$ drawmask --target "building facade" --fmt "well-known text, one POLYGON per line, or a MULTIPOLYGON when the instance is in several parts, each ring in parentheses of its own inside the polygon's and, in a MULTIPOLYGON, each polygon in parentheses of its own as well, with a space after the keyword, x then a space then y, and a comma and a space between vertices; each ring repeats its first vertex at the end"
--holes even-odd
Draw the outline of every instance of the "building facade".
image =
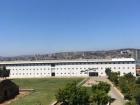
POLYGON ((132 58, 123 58, 117 59, 113 58, 115 59, 111 59, 89 60, 56 60, 38 61, 16 61, 0 62, 1 67, 2 66, 6 66, 7 69, 10 69, 10 78, 38 78, 57 77, 79 77, 98 76, 106 76, 105 70, 107 69, 105 68, 111 68, 112 71, 116 72, 120 72, 120 75, 123 75, 130 72, 135 76, 136 76, 136 63, 134 59, 132 58))

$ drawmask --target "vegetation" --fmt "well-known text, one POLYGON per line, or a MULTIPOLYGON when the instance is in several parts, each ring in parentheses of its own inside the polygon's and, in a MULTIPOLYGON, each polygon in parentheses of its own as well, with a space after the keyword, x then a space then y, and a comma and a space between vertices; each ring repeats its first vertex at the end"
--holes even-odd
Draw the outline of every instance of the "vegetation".
POLYGON ((91 97, 92 101, 92 103, 96 104, 97 105, 105 105, 110 102, 111 98, 112 97, 108 96, 108 92, 110 91, 110 85, 104 82, 101 82, 97 85, 93 85, 92 87, 92 91, 93 93, 91 97))
POLYGON ((85 87, 78 86, 77 87, 76 82, 72 82, 74 83, 68 84, 63 88, 59 89, 56 95, 56 98, 58 103, 62 103, 62 105, 105 105, 110 102, 111 98, 111 97, 108 96, 108 92, 110 91, 110 85, 104 82, 100 82, 99 84, 95 85, 93 85, 90 91, 91 92, 93 93, 89 94, 88 95, 87 89, 83 88, 85 87))
POLYGON ((118 85, 118 81, 120 80, 118 80, 120 73, 118 72, 112 72, 110 68, 107 68, 105 71, 108 76, 108 79, 112 81, 115 85, 118 85))
POLYGON ((2 103, 2 102, 13 98, 17 95, 19 94, 19 88, 16 84, 9 80, 2 80, 4 81, 0 82, 0 103, 2 103))
POLYGON ((56 102, 55 95, 56 93, 59 88, 63 88, 67 83, 71 83, 73 81, 77 81, 77 83, 83 80, 83 78, 64 78, 66 79, 62 78, 43 78, 45 79, 41 78, 43 79, 15 79, 11 81, 15 82, 18 86, 19 85, 20 88, 25 89, 34 89, 36 90, 25 97, 19 99, 10 104, 11 105, 49 105, 53 103, 55 100, 56 102))
POLYGON ((7 70, 5 66, 1 68, 0 69, 0 77, 4 78, 9 77, 10 71, 11 70, 7 70))
POLYGON ((136 79, 136 84, 140 84, 140 77, 136 79))
POLYGON ((61 89, 59 89, 56 95, 56 97, 57 101, 63 104, 64 105, 88 105, 89 103, 89 95, 87 94, 87 90, 83 87, 79 86, 78 87, 76 82, 74 82, 70 84, 67 84, 65 88, 61 89))
POLYGON ((128 105, 140 105, 140 86, 139 82, 140 84, 140 80, 139 78, 137 79, 130 73, 123 75, 125 76, 120 76, 119 73, 113 72, 112 71, 108 73, 108 71, 111 71, 107 69, 106 71, 106 75, 107 74, 109 79, 119 88, 124 95, 124 98, 130 101, 125 104, 128 105))

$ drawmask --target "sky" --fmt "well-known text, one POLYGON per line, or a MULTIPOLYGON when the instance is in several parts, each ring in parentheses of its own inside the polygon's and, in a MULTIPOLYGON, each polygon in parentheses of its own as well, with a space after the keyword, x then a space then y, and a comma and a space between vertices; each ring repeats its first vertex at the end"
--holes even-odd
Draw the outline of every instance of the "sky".
POLYGON ((0 0, 0 56, 10 56, 32 54, 41 54, 57 52, 76 51, 86 51, 103 50, 123 48, 140 48, 140 0, 0 0))

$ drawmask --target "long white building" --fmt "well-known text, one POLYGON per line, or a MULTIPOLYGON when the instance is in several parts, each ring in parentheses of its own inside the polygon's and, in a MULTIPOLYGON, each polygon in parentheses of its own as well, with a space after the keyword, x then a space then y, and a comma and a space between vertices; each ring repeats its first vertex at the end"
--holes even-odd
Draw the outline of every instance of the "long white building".
POLYGON ((107 68, 111 68, 111 70, 116 72, 120 72, 120 75, 123 75, 130 72, 135 76, 136 76, 136 63, 134 59, 132 58, 121 58, 117 59, 113 58, 115 59, 102 59, 96 60, 98 59, 84 60, 55 60, 37 61, 7 61, 0 62, 0 66, 6 66, 7 69, 10 69, 10 77, 13 78, 36 78, 55 77, 78 77, 99 76, 106 76, 105 69, 107 68))

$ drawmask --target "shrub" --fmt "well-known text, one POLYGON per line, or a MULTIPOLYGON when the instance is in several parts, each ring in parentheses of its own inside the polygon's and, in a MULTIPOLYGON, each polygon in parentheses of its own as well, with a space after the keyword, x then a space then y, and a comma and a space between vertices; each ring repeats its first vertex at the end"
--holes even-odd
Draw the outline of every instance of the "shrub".
POLYGON ((2 102, 13 98, 17 95, 19 94, 19 87, 14 83, 9 80, 2 80, 4 81, 0 82, 0 103, 2 103, 2 102))

